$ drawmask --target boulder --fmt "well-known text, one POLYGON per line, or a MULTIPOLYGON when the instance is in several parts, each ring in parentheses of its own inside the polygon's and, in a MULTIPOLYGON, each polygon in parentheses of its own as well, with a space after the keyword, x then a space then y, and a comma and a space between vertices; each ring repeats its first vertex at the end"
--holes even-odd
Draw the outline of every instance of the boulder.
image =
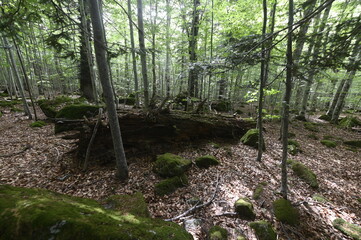
POLYGON ((275 240, 277 239, 277 235, 272 226, 269 222, 265 221, 255 221, 257 222, 252 222, 249 224, 251 228, 255 230, 256 235, 259 240, 275 240))
POLYGON ((176 176, 171 178, 165 179, 155 185, 155 191, 156 195, 161 196, 167 195, 172 193, 176 191, 178 188, 183 187, 188 185, 188 180, 186 176, 184 175, 180 175, 182 176, 176 176))
POLYGON ((277 219, 278 220, 284 223, 291 225, 298 225, 299 223, 299 214, 297 209, 292 206, 291 202, 285 199, 281 198, 273 202, 273 207, 274 213, 277 219))
POLYGON ((153 171, 159 175, 163 177, 170 177, 179 176, 183 174, 190 166, 192 162, 177 155, 170 153, 164 153, 166 154, 158 155, 156 160, 154 164, 153 171))
POLYGON ((320 141, 321 144, 329 148, 334 148, 338 145, 337 144, 335 141, 323 139, 323 140, 320 141))
POLYGON ((338 218, 333 221, 333 226, 348 236, 356 240, 361 240, 361 227, 355 224, 351 224, 340 218, 338 218))
POLYGON ((220 163, 220 161, 215 157, 211 155, 205 155, 207 156, 203 156, 196 158, 195 163, 198 167, 203 168, 209 168, 211 166, 215 165, 219 165, 220 163))
MULTIPOLYGON (((249 129, 246 134, 241 138, 241 142, 246 145, 256 148, 258 148, 259 138, 258 129, 249 129)), ((265 144, 263 139, 263 150, 265 150, 265 144)))
POLYGON ((237 200, 234 205, 235 211, 241 219, 252 220, 254 220, 256 216, 253 210, 253 204, 246 198, 241 198, 237 200))
POLYGON ((227 230, 219 226, 214 226, 210 228, 208 235, 208 239, 211 240, 227 240, 228 238, 228 234, 227 230))
POLYGON ((316 189, 319 187, 316 174, 310 169, 301 163, 294 160, 289 159, 287 163, 291 164, 291 168, 296 175, 302 179, 309 185, 313 188, 316 189))

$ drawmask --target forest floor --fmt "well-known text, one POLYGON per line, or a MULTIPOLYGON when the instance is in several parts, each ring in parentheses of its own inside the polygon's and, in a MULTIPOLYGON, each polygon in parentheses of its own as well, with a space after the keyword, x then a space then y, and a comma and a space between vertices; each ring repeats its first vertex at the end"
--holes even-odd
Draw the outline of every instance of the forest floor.
MULTIPOLYGON (((187 172, 189 179, 189 186, 180 189, 168 196, 159 197, 154 194, 154 184, 161 180, 152 171, 152 156, 129 159, 130 179, 125 183, 121 183, 115 179, 115 166, 92 167, 85 173, 74 167, 72 151, 75 147, 75 140, 62 140, 62 134, 54 135, 54 125, 50 123, 41 128, 29 128, 30 121, 22 114, 3 110, 4 114, 0 119, 0 184, 9 184, 15 186, 43 188, 66 194, 87 198, 102 199, 114 194, 129 194, 140 190, 144 195, 152 216, 165 219, 174 217, 193 207, 186 201, 196 196, 205 202, 209 200, 217 189, 216 197, 211 204, 191 214, 185 218, 202 219, 202 226, 193 229, 194 239, 205 239, 205 232, 210 226, 219 225, 229 230, 229 239, 235 239, 239 235, 243 235, 248 239, 256 239, 253 231, 248 225, 248 221, 231 217, 224 213, 233 211, 234 202, 240 197, 252 198, 253 191, 260 182, 267 182, 260 199, 252 200, 258 220, 264 219, 270 222, 276 228, 279 239, 350 239, 332 226, 332 221, 336 218, 342 218, 354 224, 361 225, 361 204, 358 200, 361 196, 361 151, 355 152, 340 144, 335 148, 328 148, 320 143, 320 140, 311 139, 309 135, 314 134, 320 139, 327 135, 332 135, 338 140, 361 140, 361 133, 341 129, 324 122, 319 123, 318 132, 311 132, 305 129, 302 122, 292 120, 289 131, 297 135, 295 139, 300 143, 302 152, 289 158, 299 161, 314 171, 317 175, 320 187, 316 190, 311 188, 294 174, 292 170, 288 170, 289 190, 289 198, 300 212, 300 225, 293 227, 279 222, 275 219, 272 209, 272 202, 279 198, 280 176, 281 145, 279 139, 279 123, 265 123, 266 151, 261 162, 256 162, 257 150, 241 144, 215 144, 210 142, 199 147, 194 147, 190 142, 188 148, 182 151, 168 150, 189 159, 208 154, 214 155, 221 161, 221 165, 207 169, 200 169, 194 166, 187 172), (328 201, 320 203, 311 197, 316 193, 325 197, 328 201)), ((176 221, 181 224, 182 220, 176 221)))

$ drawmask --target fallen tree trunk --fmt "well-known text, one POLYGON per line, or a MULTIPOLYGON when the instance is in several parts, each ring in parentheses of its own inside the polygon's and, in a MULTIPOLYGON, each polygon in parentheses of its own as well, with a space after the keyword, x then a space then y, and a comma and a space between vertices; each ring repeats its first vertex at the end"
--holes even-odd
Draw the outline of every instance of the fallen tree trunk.
MULTIPOLYGON (((237 140, 250 129, 255 127, 255 122, 239 119, 232 117, 216 115, 203 115, 180 112, 172 112, 169 114, 158 114, 152 117, 140 112, 126 112, 119 115, 120 126, 125 150, 128 158, 137 155, 153 155, 168 151, 178 146, 190 144, 196 144, 206 139, 211 140, 216 139, 237 140)), ((100 125, 91 149, 91 159, 101 163, 105 163, 113 160, 113 148, 110 130, 107 126, 100 125)), ((86 151, 96 122, 96 118, 91 120, 79 122, 79 126, 75 126, 74 122, 68 123, 72 125, 70 129, 66 126, 68 122, 56 123, 56 129, 62 128, 70 130, 72 128, 80 130, 78 145, 78 156, 80 163, 85 159, 86 151)))

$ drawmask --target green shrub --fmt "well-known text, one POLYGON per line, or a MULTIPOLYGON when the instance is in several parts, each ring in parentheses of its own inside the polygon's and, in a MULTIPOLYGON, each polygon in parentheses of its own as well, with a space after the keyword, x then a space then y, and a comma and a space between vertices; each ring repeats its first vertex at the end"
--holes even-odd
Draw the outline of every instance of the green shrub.
POLYGON ((281 198, 273 202, 273 207, 276 218, 280 221, 284 223, 286 223, 290 225, 298 225, 299 223, 299 214, 297 209, 292 206, 291 202, 285 199, 281 198))
POLYGON ((322 144, 329 148, 335 148, 337 145, 337 143, 331 140, 322 140, 320 141, 321 143, 322 144))
POLYGON ((46 125, 47 124, 43 121, 36 121, 32 123, 29 125, 29 126, 33 128, 36 127, 42 127, 46 125))
POLYGON ((319 140, 319 137, 315 134, 310 134, 306 136, 309 138, 315 140, 319 140))
POLYGON ((312 197, 312 199, 318 202, 322 202, 323 203, 328 202, 328 200, 326 198, 319 194, 314 194, 312 197))
POLYGON ((318 118, 325 121, 331 121, 331 116, 329 116, 325 114, 326 115, 322 115, 318 118))
POLYGON ((9 101, 5 100, 4 101, 0 101, 0 107, 8 107, 10 108, 15 106, 13 105, 17 105, 23 103, 19 100, 13 100, 9 101))

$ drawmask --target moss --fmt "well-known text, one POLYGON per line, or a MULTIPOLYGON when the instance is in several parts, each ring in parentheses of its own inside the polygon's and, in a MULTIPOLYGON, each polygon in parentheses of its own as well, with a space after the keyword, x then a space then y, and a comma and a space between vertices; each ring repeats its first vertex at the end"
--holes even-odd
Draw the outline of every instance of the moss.
POLYGON ((241 219, 245 219, 254 220, 256 216, 253 210, 253 206, 249 199, 245 198, 241 198, 237 200, 234 205, 235 211, 241 219))
POLYGON ((339 125, 340 127, 349 129, 354 127, 361 126, 361 122, 358 118, 349 116, 344 118, 339 121, 339 125))
POLYGON ((182 175, 189 167, 191 165, 191 161, 183 158, 177 155, 169 153, 166 153, 162 155, 158 155, 153 168, 154 172, 158 174, 163 177, 170 177, 182 175))
POLYGON ((176 224, 156 219, 147 218, 126 213, 104 209, 99 203, 94 200, 72 197, 45 190, 20 188, 3 185, 0 185, 0 239, 57 239, 61 240, 70 239, 113 239, 130 240, 137 239, 142 240, 155 239, 159 240, 164 239, 176 239, 180 240, 187 239, 192 239, 192 236, 181 227, 176 224))
POLYGON ((228 234, 227 230, 219 226, 214 226, 210 228, 208 235, 209 236, 208 239, 211 240, 227 240, 228 238, 228 234))
POLYGON ((249 223, 250 227, 255 230, 256 235, 259 240, 275 240, 277 239, 277 235, 273 228, 271 224, 266 221, 255 221, 257 222, 253 222, 249 223))
POLYGON ((298 225, 299 223, 299 214, 297 209, 292 206, 291 202, 285 199, 281 198, 273 202, 273 208, 276 218, 280 221, 284 223, 286 223, 290 225, 298 225))
POLYGON ((29 126, 33 128, 36 127, 42 127, 46 125, 47 124, 43 121, 36 121, 32 123, 29 125, 29 126))
POLYGON ((318 202, 324 203, 329 202, 325 197, 319 194, 314 194, 312 197, 312 199, 318 202))
POLYGON ((128 97, 119 99, 119 103, 124 104, 131 105, 135 105, 135 100, 136 102, 135 96, 134 94, 130 94, 128 97))
POLYGON ((243 236, 237 236, 236 240, 245 240, 247 239, 243 236))
POLYGON ((310 134, 306 136, 309 138, 315 140, 319 140, 319 137, 315 134, 310 134))
POLYGON ((288 151, 291 155, 295 155, 300 151, 299 146, 300 148, 300 145, 296 140, 290 139, 288 141, 288 151))
POLYGON ((322 115, 318 118, 325 121, 331 121, 331 116, 329 116, 325 114, 326 115, 322 115))
POLYGON ((288 138, 292 138, 296 137, 296 134, 291 132, 288 132, 288 138))
POLYGON ((163 180, 157 184, 155 186, 155 193, 160 196, 162 196, 170 194, 176 191, 178 188, 183 187, 188 185, 188 180, 186 176, 184 175, 180 175, 182 176, 177 176, 163 180))
POLYGON ((317 177, 315 173, 307 167, 301 163, 293 160, 288 160, 288 161, 291 165, 291 167, 294 173, 302 179, 309 185, 313 188, 316 189, 319 187, 318 184, 317 177))
POLYGON ((209 167, 214 165, 218 165, 220 164, 219 160, 215 157, 211 155, 205 155, 207 156, 202 156, 195 159, 195 163, 198 167, 203 168, 209 168, 209 167))
POLYGON ((0 119, 3 115, 3 112, 1 110, 0 113, 0 119))
POLYGON ((252 198, 256 200, 259 199, 264 190, 264 186, 268 185, 267 184, 266 182, 262 182, 258 184, 256 188, 253 192, 253 194, 252 198))
POLYGON ((319 130, 316 124, 314 123, 309 122, 305 122, 304 124, 304 128, 310 131, 315 132, 319 132, 319 130))
POLYGON ((210 143, 213 148, 218 149, 221 147, 219 144, 211 142, 212 143, 210 143))
POLYGON ((338 145, 337 144, 335 141, 329 140, 322 140, 320 141, 321 143, 322 144, 329 148, 334 148, 338 145))
POLYGON ((231 102, 227 100, 220 100, 212 104, 212 109, 213 109, 220 112, 226 112, 231 110, 231 102))
POLYGON ((70 105, 66 106, 59 111, 56 115, 56 118, 76 119, 81 119, 84 117, 82 116, 88 117, 92 117, 96 116, 99 110, 99 106, 90 105, 84 104, 72 104, 74 105, 70 105))
POLYGON ((0 107, 10 107, 8 108, 15 107, 13 106, 23 103, 19 100, 13 100, 9 101, 3 100, 5 101, 0 101, 0 107))
POLYGON ((338 218, 333 221, 333 226, 348 236, 349 236, 356 240, 361 240, 361 227, 355 224, 351 224, 340 218, 338 218))
POLYGON ((263 119, 266 121, 273 122, 280 122, 281 120, 281 116, 279 115, 265 115, 263 119))
MULTIPOLYGON (((258 130, 259 129, 249 129, 246 134, 241 138, 241 142, 246 145, 256 148, 258 148, 259 137, 258 130)), ((265 146, 264 139, 263 140, 263 150, 265 150, 265 146)))
POLYGON ((9 94, 6 92, 2 92, 1 94, 0 92, 0 97, 9 97, 9 94))
POLYGON ((45 115, 50 118, 55 118, 57 113, 60 109, 63 106, 74 104, 79 104, 84 102, 85 100, 82 98, 73 99, 73 98, 66 96, 57 96, 56 98, 52 99, 41 99, 37 101, 37 103, 45 115))
POLYGON ((19 108, 15 107, 11 107, 10 111, 13 112, 23 112, 23 110, 19 108))
POLYGON ((361 198, 358 198, 357 200, 361 205, 361 198))
POLYGON ((344 141, 343 143, 346 145, 353 147, 361 148, 361 140, 351 140, 349 141, 344 141))

